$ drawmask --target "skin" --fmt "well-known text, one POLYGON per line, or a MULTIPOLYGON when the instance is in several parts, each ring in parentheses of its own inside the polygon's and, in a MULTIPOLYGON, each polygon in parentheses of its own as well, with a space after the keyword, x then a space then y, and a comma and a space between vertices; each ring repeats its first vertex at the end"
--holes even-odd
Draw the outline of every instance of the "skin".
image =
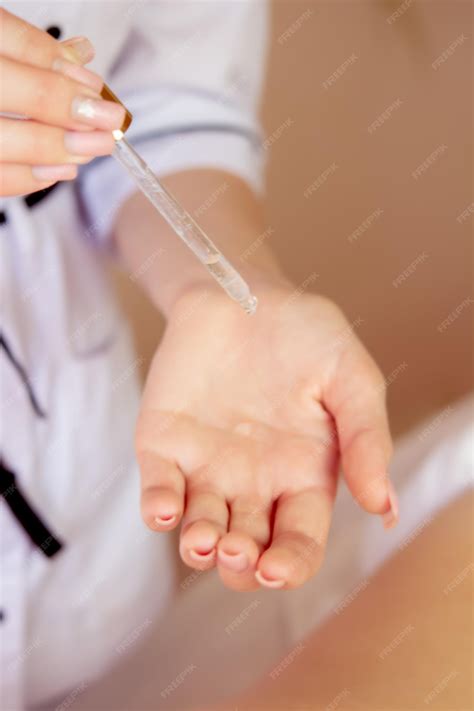
POLYGON ((28 120, 20 121, 0 116, 0 197, 25 194, 46 188, 59 180, 71 180, 77 176, 77 165, 89 162, 94 156, 110 154, 115 146, 111 131, 121 126, 124 116, 123 107, 99 99, 103 83, 101 78, 80 65, 93 59, 94 51, 89 41, 80 37, 60 44, 48 34, 0 8, 0 112, 27 116, 28 120), (77 120, 72 113, 73 102, 79 96, 99 102, 100 115, 87 121, 77 120), (108 120, 103 114, 108 110, 112 113, 108 120))

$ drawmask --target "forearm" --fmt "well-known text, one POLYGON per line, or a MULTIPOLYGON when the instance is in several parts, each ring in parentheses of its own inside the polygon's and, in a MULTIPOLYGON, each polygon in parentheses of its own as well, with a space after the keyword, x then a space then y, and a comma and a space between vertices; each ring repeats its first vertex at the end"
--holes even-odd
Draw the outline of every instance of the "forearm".
MULTIPOLYGON (((194 170, 177 173, 166 178, 163 182, 171 191, 234 265, 250 281, 268 278, 277 279, 284 278, 271 248, 271 229, 265 224, 262 205, 243 181, 229 174, 213 170, 194 170)), ((213 287, 212 279, 194 256, 141 193, 136 193, 126 201, 119 212, 114 231, 120 255, 133 277, 147 292, 154 303, 166 316, 180 295, 196 287, 213 287)))

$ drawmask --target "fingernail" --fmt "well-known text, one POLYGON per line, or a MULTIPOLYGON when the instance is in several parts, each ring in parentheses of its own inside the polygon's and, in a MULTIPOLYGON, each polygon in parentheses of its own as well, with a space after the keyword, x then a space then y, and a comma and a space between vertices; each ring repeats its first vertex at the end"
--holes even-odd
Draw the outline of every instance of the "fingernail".
POLYGON ((169 526, 173 525, 177 518, 177 515, 171 515, 169 516, 156 516, 155 518, 155 522, 160 526, 165 526, 169 527, 169 526))
POLYGON ((195 560, 200 562, 204 562, 210 560, 214 557, 215 553, 214 547, 211 551, 205 552, 200 552, 192 548, 189 552, 190 557, 195 560))
POLYGON ((280 579, 270 579, 264 576, 258 569, 255 573, 255 577, 260 584, 265 587, 275 589, 281 588, 285 585, 285 581, 280 579))
POLYGON ((115 143, 112 134, 108 132, 92 131, 87 132, 71 131, 66 131, 64 137, 64 145, 69 154, 76 156, 89 156, 89 157, 108 154, 113 151, 115 143))
POLYGON ((384 527, 385 529, 389 529, 394 527, 398 523, 399 517, 399 507, 398 498, 392 483, 388 478, 387 483, 387 490, 390 507, 389 511, 384 514, 382 518, 384 527))
POLYGON ((233 553, 235 552, 225 551, 218 548, 218 559, 224 566, 237 572, 242 572, 248 568, 249 562, 247 555, 242 552, 233 553))
POLYGON ((95 50, 91 42, 86 37, 77 37, 60 43, 62 56, 69 61, 79 64, 84 64, 89 62, 95 57, 95 50))
POLYGON ((88 86, 93 89, 98 93, 101 91, 104 83, 101 77, 95 73, 79 65, 61 58, 54 59, 54 61, 52 66, 53 70, 59 72, 68 77, 76 81, 88 86))
POLYGON ((72 180, 77 176, 77 167, 74 165, 64 164, 66 165, 42 166, 32 166, 32 173, 35 179, 42 182, 49 181, 72 180))
POLYGON ((114 102, 105 101, 101 99, 94 99, 84 96, 77 96, 72 103, 72 116, 80 121, 105 130, 113 130, 121 127, 125 117, 125 109, 120 105, 114 102))

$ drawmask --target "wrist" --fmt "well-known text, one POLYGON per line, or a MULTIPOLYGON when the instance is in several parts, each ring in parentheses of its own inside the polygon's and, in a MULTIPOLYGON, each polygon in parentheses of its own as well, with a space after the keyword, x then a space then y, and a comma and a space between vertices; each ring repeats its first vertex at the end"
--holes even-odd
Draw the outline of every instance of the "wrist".
MULTIPOLYGON (((242 307, 228 295, 215 279, 201 266, 199 276, 196 272, 194 277, 183 281, 173 294, 164 299, 162 292, 159 297, 159 307, 167 320, 177 319, 180 321, 205 302, 210 310, 228 312, 229 316, 244 314, 242 307)), ((248 284, 251 292, 258 299, 257 313, 261 313, 264 305, 273 300, 272 296, 281 300, 285 295, 294 290, 294 286, 279 270, 265 269, 261 266, 247 265, 238 272, 248 284)))
MULTIPOLYGON (((203 264, 190 255, 190 261, 186 263, 186 268, 167 275, 166 279, 157 280, 153 285, 148 284, 148 291, 154 304, 163 314, 167 318, 175 310, 175 306, 181 302, 189 302, 191 296, 197 298, 204 293, 222 298, 239 309, 239 305, 229 296, 203 264)), ((235 269, 248 285, 252 294, 259 298, 265 293, 273 289, 280 289, 291 286, 291 282, 284 274, 272 253, 268 249, 267 254, 260 254, 258 262, 245 259, 240 255, 231 254, 235 250, 225 250, 224 255, 235 269)))

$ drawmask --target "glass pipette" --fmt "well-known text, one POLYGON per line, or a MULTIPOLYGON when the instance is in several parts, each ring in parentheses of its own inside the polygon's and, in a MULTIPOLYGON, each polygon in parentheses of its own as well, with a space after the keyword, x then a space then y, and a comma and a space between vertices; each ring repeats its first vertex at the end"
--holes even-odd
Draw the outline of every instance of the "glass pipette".
POLYGON ((232 299, 236 301, 249 314, 255 313, 257 306, 257 298, 252 294, 248 285, 238 272, 228 261, 190 215, 161 183, 151 169, 126 140, 122 131, 118 130, 113 132, 116 143, 114 156, 127 170, 134 179, 143 193, 182 240, 192 251, 208 271, 232 299))

